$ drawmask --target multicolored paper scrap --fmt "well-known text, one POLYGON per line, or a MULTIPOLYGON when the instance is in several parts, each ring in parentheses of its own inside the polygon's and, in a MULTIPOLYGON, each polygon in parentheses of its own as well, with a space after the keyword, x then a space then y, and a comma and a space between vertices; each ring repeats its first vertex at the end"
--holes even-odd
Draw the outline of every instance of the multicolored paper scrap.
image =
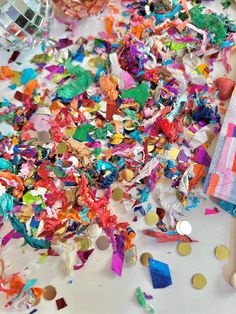
POLYGON ((215 151, 211 164, 207 178, 205 184, 204 191, 208 194, 216 197, 236 205, 236 123, 235 125, 236 117, 236 87, 233 93, 231 99, 222 127, 221 131, 215 151))

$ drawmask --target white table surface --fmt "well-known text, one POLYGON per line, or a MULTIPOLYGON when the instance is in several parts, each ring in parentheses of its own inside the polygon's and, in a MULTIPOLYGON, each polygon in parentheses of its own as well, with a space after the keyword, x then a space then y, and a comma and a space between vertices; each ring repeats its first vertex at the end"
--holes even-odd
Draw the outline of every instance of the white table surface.
MULTIPOLYGON (((20 271, 28 278, 38 278, 38 286, 43 287, 50 284, 57 288, 57 298, 63 297, 69 306, 58 312, 55 302, 42 300, 37 307, 39 314, 138 314, 145 313, 144 309, 140 308, 135 299, 135 289, 140 286, 146 292, 153 295, 154 299, 149 302, 155 309, 157 314, 236 314, 236 290, 229 285, 229 277, 236 269, 236 220, 222 210, 218 215, 204 216, 205 207, 212 208, 217 205, 202 193, 204 198, 198 208, 183 212, 192 225, 193 229, 191 236, 200 242, 192 244, 192 254, 186 257, 179 256, 176 250, 176 243, 162 244, 155 243, 155 239, 144 236, 141 231, 145 226, 143 219, 139 219, 139 224, 132 224, 138 234, 136 240, 138 255, 146 251, 152 253, 154 258, 169 264, 172 276, 173 285, 164 289, 153 289, 148 268, 143 267, 138 261, 136 267, 125 267, 121 278, 116 277, 110 270, 112 252, 111 249, 103 252, 96 249, 83 269, 75 272, 73 276, 66 276, 62 268, 62 260, 58 257, 48 257, 43 265, 38 263, 39 256, 29 245, 21 249, 22 240, 11 240, 1 254, 7 263, 9 272, 20 271), (214 257, 214 247, 219 244, 229 245, 230 253, 229 261, 223 263, 214 257), (191 284, 191 276, 196 273, 203 273, 206 277, 209 284, 202 290, 195 290, 191 284)), ((78 23, 78 30, 83 36, 94 35, 102 28, 102 19, 92 18, 78 23)), ((114 206, 114 211, 118 216, 131 221, 132 213, 127 213, 119 206, 114 206)), ((26 68, 30 55, 35 54, 35 50, 22 53, 17 61, 22 61, 26 68)), ((63 37, 63 26, 54 23, 52 37, 63 37)), ((231 62, 234 70, 228 75, 236 80, 236 56, 231 54, 231 62)), ((10 54, 0 50, 0 65, 6 64, 10 54)), ((2 308, 6 297, 0 294, 0 314, 10 313, 2 308)), ((4 90, 4 83, 0 84, 0 101, 8 90, 4 90)), ((215 76, 224 74, 224 70, 220 65, 215 72, 215 76)), ((1 236, 6 235, 7 225, 0 230, 1 236)), ((219 1, 214 1, 214 7, 220 8, 219 1)), ((232 7, 232 12, 236 16, 236 8, 232 7)), ((10 314, 20 313, 11 309, 10 314)), ((22 313, 30 313, 30 309, 22 313)), ((14 64, 14 68, 20 68, 14 64)))

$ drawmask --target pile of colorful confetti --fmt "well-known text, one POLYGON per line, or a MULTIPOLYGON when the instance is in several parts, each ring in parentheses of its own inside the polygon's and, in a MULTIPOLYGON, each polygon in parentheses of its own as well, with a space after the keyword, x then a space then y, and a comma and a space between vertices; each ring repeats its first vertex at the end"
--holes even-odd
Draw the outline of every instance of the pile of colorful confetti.
MULTIPOLYGON (((226 72, 230 70, 228 59, 229 52, 235 48, 236 36, 236 25, 225 14, 219 15, 210 10, 189 1, 123 1, 120 8, 111 3, 105 14, 105 31, 99 34, 99 38, 76 38, 76 32, 73 28, 74 37, 68 33, 68 38, 62 38, 55 45, 34 56, 29 67, 20 72, 13 70, 10 65, 0 67, 0 81, 6 81, 14 99, 3 98, 0 103, 0 226, 9 220, 13 229, 1 238, 1 246, 5 247, 11 239, 22 239, 33 248, 43 250, 46 256, 64 255, 67 273, 83 267, 94 250, 91 239, 95 239, 97 248, 105 251, 110 245, 113 250, 111 270, 121 277, 124 264, 135 265, 137 258, 135 243, 135 222, 143 218, 151 229, 143 229, 144 235, 155 237, 158 242, 181 241, 180 254, 185 256, 191 252, 190 242, 196 241, 190 238, 191 225, 180 216, 184 207, 193 208, 199 204, 194 194, 195 185, 206 176, 211 160, 208 150, 212 140, 220 131, 221 121, 220 114, 225 112, 218 96, 224 101, 230 98, 235 82, 222 78, 219 85, 210 78, 216 63, 223 62, 226 72), (116 201, 129 212, 133 212, 133 222, 119 221, 112 205, 116 201), (168 185, 168 194, 162 192, 162 184, 168 185), (73 263, 75 253, 79 263, 73 263)), ((54 287, 36 288, 36 280, 24 281, 19 274, 6 274, 3 259, 0 280, 0 291, 10 298, 5 307, 10 307, 15 304, 27 308, 36 305, 41 296, 50 300, 56 296, 54 287)), ((168 265, 155 260, 150 256, 143 256, 142 263, 150 268, 154 288, 166 287, 172 283, 168 265)), ((142 290, 137 288, 137 298, 140 305, 154 314, 153 309, 148 305, 142 290)), ((67 305, 64 299, 58 299, 57 304, 59 309, 67 305)), ((215 209, 207 209, 207 214, 214 214, 219 211, 215 209)))

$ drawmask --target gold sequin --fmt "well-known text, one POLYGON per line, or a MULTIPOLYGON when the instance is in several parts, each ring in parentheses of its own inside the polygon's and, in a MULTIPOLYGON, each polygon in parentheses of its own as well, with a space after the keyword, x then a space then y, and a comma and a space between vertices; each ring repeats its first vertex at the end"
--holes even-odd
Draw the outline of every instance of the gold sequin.
POLYGON ((180 242, 177 247, 177 249, 178 253, 182 256, 186 256, 190 254, 191 254, 191 245, 189 243, 181 242, 180 242))
POLYGON ((149 265, 149 258, 153 258, 152 254, 147 252, 143 253, 140 257, 140 261, 143 266, 148 267, 149 265))
POLYGON ((215 247, 215 256, 220 260, 224 260, 228 259, 229 255, 229 251, 227 247, 224 245, 219 245, 215 247))
POLYGON ((192 283, 193 287, 197 289, 201 289, 205 287, 207 283, 207 280, 204 275, 203 275, 199 273, 195 274, 192 278, 192 283))
POLYGON ((157 224, 159 220, 159 216, 154 212, 150 212, 145 216, 145 220, 148 225, 153 226, 151 225, 155 225, 157 224))

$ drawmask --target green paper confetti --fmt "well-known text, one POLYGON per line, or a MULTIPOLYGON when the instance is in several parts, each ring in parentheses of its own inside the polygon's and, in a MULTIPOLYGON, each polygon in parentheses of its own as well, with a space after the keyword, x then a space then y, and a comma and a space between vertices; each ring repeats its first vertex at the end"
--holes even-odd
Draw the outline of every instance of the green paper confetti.
POLYGON ((148 87, 146 83, 142 83, 142 84, 135 88, 123 91, 123 92, 121 95, 121 99, 125 99, 126 98, 130 99, 134 99, 134 101, 140 104, 141 108, 143 107, 149 97, 149 92, 148 87))
POLYGON ((199 28, 205 30, 207 30, 216 36, 211 40, 211 42, 216 44, 220 44, 226 40, 227 35, 227 31, 225 27, 223 22, 219 16, 215 14, 203 14, 202 12, 204 8, 204 7, 203 7, 198 6, 194 7, 189 11, 191 16, 191 23, 198 27, 199 28))
POLYGON ((13 172, 13 170, 12 163, 8 160, 7 160, 4 158, 0 158, 0 169, 1 171, 10 170, 8 171, 13 172))
POLYGON ((179 51, 179 50, 187 48, 188 44, 189 43, 176 43, 172 41, 168 41, 166 44, 167 48, 168 47, 173 51, 179 51))
POLYGON ((114 130, 113 126, 109 123, 107 124, 102 128, 99 128, 95 130, 95 131, 92 135, 93 138, 96 139, 100 139, 105 140, 109 135, 110 132, 110 135, 114 134, 114 130))
POLYGON ((75 81, 72 81, 65 85, 57 89, 57 96, 62 98, 71 99, 82 93, 87 90, 87 89, 91 84, 93 81, 92 76, 89 74, 83 74, 85 75, 81 75, 81 77, 76 79, 75 81))
POLYGON ((95 148, 93 151, 93 155, 96 157, 98 157, 99 156, 101 152, 101 148, 95 148))
POLYGON ((32 205, 37 201, 41 199, 41 197, 39 196, 34 196, 29 192, 31 191, 27 191, 23 196, 23 202, 27 204, 32 205))
POLYGON ((231 5, 231 1, 229 0, 225 0, 227 1, 221 2, 221 5, 226 9, 228 9, 231 5))
POLYGON ((136 112, 128 108, 124 108, 123 111, 128 116, 133 120, 138 121, 139 120, 136 115, 136 112))
POLYGON ((78 65, 74 66, 70 58, 66 63, 66 67, 69 73, 74 75, 76 76, 76 80, 71 81, 65 85, 62 86, 57 89, 57 96, 62 98, 71 99, 82 93, 87 90, 89 86, 93 83, 94 79, 91 74, 90 71, 84 69, 80 66, 78 65))
POLYGON ((90 124, 83 124, 82 126, 78 127, 73 135, 73 139, 77 140, 81 142, 85 142, 87 141, 87 137, 90 132, 94 130, 95 126, 93 126, 90 124))
POLYGON ((146 309, 149 313, 154 314, 155 312, 155 311, 147 302, 143 293, 143 292, 139 286, 136 290, 136 299, 140 306, 146 309))

